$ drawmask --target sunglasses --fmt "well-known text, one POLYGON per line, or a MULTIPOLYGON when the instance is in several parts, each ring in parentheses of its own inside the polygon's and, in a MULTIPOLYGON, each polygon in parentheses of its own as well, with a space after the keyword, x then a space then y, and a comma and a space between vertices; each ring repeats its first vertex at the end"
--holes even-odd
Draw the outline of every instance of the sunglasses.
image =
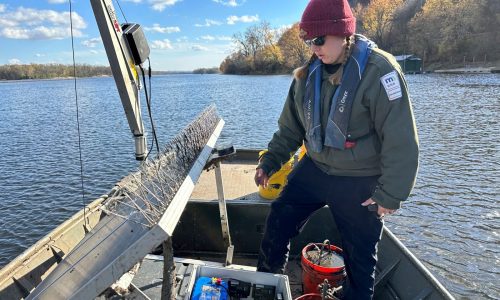
POLYGON ((306 40, 305 42, 309 47, 313 45, 318 46, 323 46, 325 44, 326 36, 320 36, 310 40, 306 40))

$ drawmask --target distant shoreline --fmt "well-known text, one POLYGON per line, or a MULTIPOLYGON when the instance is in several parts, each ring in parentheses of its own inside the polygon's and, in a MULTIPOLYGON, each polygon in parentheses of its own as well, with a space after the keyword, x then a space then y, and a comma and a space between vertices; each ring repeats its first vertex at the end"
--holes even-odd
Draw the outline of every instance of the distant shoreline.
MULTIPOLYGON (((65 80, 70 80, 75 78, 73 77, 55 77, 51 78, 37 78, 17 79, 0 79, 0 83, 7 82, 20 81, 24 82, 37 81, 46 81, 65 80)), ((77 79, 90 78, 110 77, 113 77, 110 75, 100 75, 96 76, 82 77, 77 77, 77 79)))
MULTIPOLYGON (((466 68, 444 69, 438 69, 422 73, 416 73, 419 74, 429 74, 434 73, 438 74, 461 75, 466 75, 489 74, 500 73, 500 68, 466 68)), ((213 73, 195 73, 192 71, 180 71, 176 72, 172 71, 163 72, 159 71, 151 75, 153 76, 176 75, 204 75, 208 74, 215 75, 213 74, 224 75, 249 76, 258 76, 291 75, 289 74, 235 74, 213 73)), ((20 82, 43 81, 68 80, 74 79, 74 77, 55 77, 51 78, 42 78, 12 79, 0 79, 0 84, 3 83, 19 81, 20 82)), ((97 78, 112 77, 112 75, 95 75, 97 76, 77 77, 77 79, 97 78)))
POLYGON ((500 73, 500 68, 488 67, 487 68, 483 67, 472 67, 468 68, 464 68, 444 69, 440 69, 433 71, 434 73, 447 74, 485 74, 496 73, 500 73))
MULTIPOLYGON (((16 80, 59 80, 72 79, 75 74, 77 78, 85 78, 108 77, 112 76, 112 69, 108 66, 96 66, 83 64, 79 65, 52 64, 13 64, 11 65, 0 65, 0 82, 16 80)), ((153 75, 184 74, 191 74, 195 73, 204 74, 218 73, 219 71, 218 67, 214 67, 212 68, 204 68, 192 70, 180 71, 162 71, 154 70, 150 73, 153 75)))
MULTIPOLYGON (((20 81, 24 82, 35 81, 43 81, 64 80, 70 80, 74 79, 73 75, 68 77, 63 77, 41 78, 37 78, 15 79, 0 79, 0 83, 7 82, 20 81)), ((178 72, 163 72, 153 73, 152 76, 170 75, 181 74, 195 74, 194 72, 188 71, 182 72, 184 71, 180 71, 178 72)), ((76 77, 78 79, 93 78, 114 77, 111 75, 96 75, 94 76, 76 77)))

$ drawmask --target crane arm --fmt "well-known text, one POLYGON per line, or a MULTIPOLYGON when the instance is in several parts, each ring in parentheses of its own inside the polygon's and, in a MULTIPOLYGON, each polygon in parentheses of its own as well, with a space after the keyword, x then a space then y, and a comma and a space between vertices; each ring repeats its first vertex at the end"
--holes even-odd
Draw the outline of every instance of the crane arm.
POLYGON ((103 43, 106 51, 112 72, 121 100, 129 126, 135 140, 135 154, 137 160, 144 160, 147 155, 147 149, 143 123, 141 114, 139 93, 140 85, 139 79, 131 53, 121 27, 117 19, 115 11, 111 0, 90 0, 103 43))

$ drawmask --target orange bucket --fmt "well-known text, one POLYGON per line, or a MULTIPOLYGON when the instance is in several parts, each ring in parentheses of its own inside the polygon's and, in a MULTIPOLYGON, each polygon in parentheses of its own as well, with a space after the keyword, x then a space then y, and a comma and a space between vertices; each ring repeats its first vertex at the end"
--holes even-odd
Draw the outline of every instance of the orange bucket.
POLYGON ((331 287, 339 287, 344 283, 346 275, 344 261, 342 255, 342 249, 333 245, 329 245, 320 243, 312 243, 304 247, 302 251, 301 261, 302 269, 303 289, 303 293, 306 294, 318 293, 318 285, 322 284, 326 278, 331 287), (316 250, 318 253, 318 258, 322 251, 329 252, 329 258, 326 260, 324 265, 321 265, 321 257, 319 261, 311 258, 311 252, 313 255, 316 250))

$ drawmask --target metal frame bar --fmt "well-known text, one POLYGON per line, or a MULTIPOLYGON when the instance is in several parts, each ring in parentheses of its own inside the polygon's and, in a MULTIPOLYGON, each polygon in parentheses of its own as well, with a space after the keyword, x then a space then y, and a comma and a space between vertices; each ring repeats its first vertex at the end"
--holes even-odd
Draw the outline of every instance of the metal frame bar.
POLYGON ((158 223, 151 228, 146 229, 141 225, 131 220, 120 218, 116 216, 107 216, 109 221, 102 220, 95 231, 88 235, 49 276, 44 282, 33 291, 27 299, 93 299, 112 284, 123 274, 132 268, 135 264, 141 260, 153 249, 171 236, 188 201, 196 183, 213 149, 225 122, 220 120, 207 143, 198 156, 191 169, 158 223))
POLYGON ((220 217, 222 231, 222 235, 224 243, 227 248, 226 258, 225 265, 227 266, 232 264, 233 255, 234 251, 234 247, 231 240, 226 202, 225 200, 221 168, 220 165, 220 160, 215 163, 215 174, 218 198, 220 217))

